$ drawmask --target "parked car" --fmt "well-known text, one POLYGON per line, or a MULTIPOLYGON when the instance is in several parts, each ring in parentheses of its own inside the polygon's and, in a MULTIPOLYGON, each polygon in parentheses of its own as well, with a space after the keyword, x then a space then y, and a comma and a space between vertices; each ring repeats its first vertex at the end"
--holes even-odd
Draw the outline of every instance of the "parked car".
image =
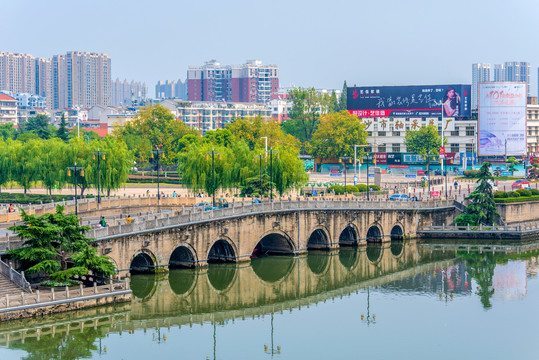
POLYGON ((209 205, 211 204, 208 202, 201 202, 196 204, 195 203, 194 207, 204 207, 204 208, 208 206, 209 205))
POLYGON ((410 197, 406 194, 393 194, 395 195, 391 195, 389 199, 391 201, 406 201, 410 200, 410 197))
POLYGON ((530 184, 528 180, 524 179, 518 179, 520 180, 516 180, 512 185, 512 189, 530 189, 530 184))

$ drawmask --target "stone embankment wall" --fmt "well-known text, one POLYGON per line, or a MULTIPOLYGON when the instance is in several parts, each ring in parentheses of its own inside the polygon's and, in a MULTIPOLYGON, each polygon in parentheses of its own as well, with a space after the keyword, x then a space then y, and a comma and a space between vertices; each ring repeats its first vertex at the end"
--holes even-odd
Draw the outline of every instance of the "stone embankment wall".
POLYGON ((515 224, 528 222, 533 221, 539 221, 539 201, 535 201, 531 202, 521 202, 517 203, 497 204, 497 208, 502 220, 507 224, 515 224))

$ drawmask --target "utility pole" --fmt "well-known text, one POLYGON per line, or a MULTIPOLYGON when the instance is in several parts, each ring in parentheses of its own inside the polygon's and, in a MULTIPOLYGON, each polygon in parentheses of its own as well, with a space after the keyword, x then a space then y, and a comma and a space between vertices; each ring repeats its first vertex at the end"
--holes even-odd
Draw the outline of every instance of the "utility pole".
POLYGON ((263 198, 263 194, 262 177, 262 155, 260 152, 259 157, 259 169, 260 187, 260 197, 261 199, 263 198))
POLYGON ((93 152, 93 153, 94 160, 97 155, 97 194, 97 200, 98 206, 100 203, 100 160, 102 155, 103 161, 105 158, 105 152, 100 152, 100 149, 98 148, 97 152, 93 152))

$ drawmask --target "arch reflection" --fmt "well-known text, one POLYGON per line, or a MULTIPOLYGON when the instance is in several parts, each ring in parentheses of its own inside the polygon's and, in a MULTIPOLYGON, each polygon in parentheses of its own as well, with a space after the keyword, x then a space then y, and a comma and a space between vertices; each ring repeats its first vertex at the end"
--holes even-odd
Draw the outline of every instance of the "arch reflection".
POLYGON ((150 298, 156 290, 157 286, 157 278, 155 274, 139 274, 131 277, 130 284, 132 291, 133 296, 140 299, 144 300, 150 298))
POLYGON ((193 269, 174 269, 169 272, 168 279, 170 287, 175 294, 179 295, 183 295, 188 293, 191 289, 195 287, 196 282, 197 278, 197 271, 193 269))
POLYGON ((357 264, 359 257, 357 248, 341 248, 339 251, 339 258, 340 262, 345 268, 350 269, 354 268, 357 264))
POLYGON ((256 275, 262 280, 269 283, 273 283, 279 281, 287 276, 291 272, 294 265, 295 260, 293 257, 273 256, 271 257, 266 257, 258 259, 252 259, 251 266, 256 275))
POLYGON ((366 249, 366 253, 368 260, 372 263, 376 263, 380 260, 381 260, 383 252, 383 248, 381 243, 368 243, 366 249))
POLYGON ((319 275, 325 273, 329 266, 330 257, 324 252, 316 251, 314 252, 309 252, 307 256, 307 264, 309 268, 314 274, 319 275))
POLYGON ((213 288, 218 291, 223 291, 230 287, 234 280, 236 275, 237 270, 237 266, 234 264, 221 264, 217 265, 213 265, 208 267, 207 275, 210 283, 213 288))

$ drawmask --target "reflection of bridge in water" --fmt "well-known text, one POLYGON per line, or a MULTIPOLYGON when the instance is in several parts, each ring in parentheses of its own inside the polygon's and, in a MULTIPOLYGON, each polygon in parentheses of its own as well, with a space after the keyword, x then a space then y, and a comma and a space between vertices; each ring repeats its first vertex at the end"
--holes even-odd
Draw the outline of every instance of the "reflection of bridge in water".
POLYGON ((224 321, 265 315, 276 311, 297 309, 331 299, 349 295, 365 288, 379 286, 427 273, 442 267, 450 266, 455 262, 453 254, 440 255, 438 251, 419 251, 415 242, 395 242, 343 249, 330 253, 322 252, 300 257, 270 257, 252 260, 251 266, 239 266, 235 264, 214 265, 204 269, 188 269, 172 271, 168 274, 132 276, 133 303, 115 307, 98 308, 93 316, 89 316, 92 310, 57 315, 44 319, 34 319, 24 322, 13 322, 0 326, 0 346, 10 342, 25 341, 49 334, 67 333, 71 331, 83 332, 87 327, 98 326, 104 327, 106 332, 126 331, 175 325, 179 326, 210 321, 224 321))

